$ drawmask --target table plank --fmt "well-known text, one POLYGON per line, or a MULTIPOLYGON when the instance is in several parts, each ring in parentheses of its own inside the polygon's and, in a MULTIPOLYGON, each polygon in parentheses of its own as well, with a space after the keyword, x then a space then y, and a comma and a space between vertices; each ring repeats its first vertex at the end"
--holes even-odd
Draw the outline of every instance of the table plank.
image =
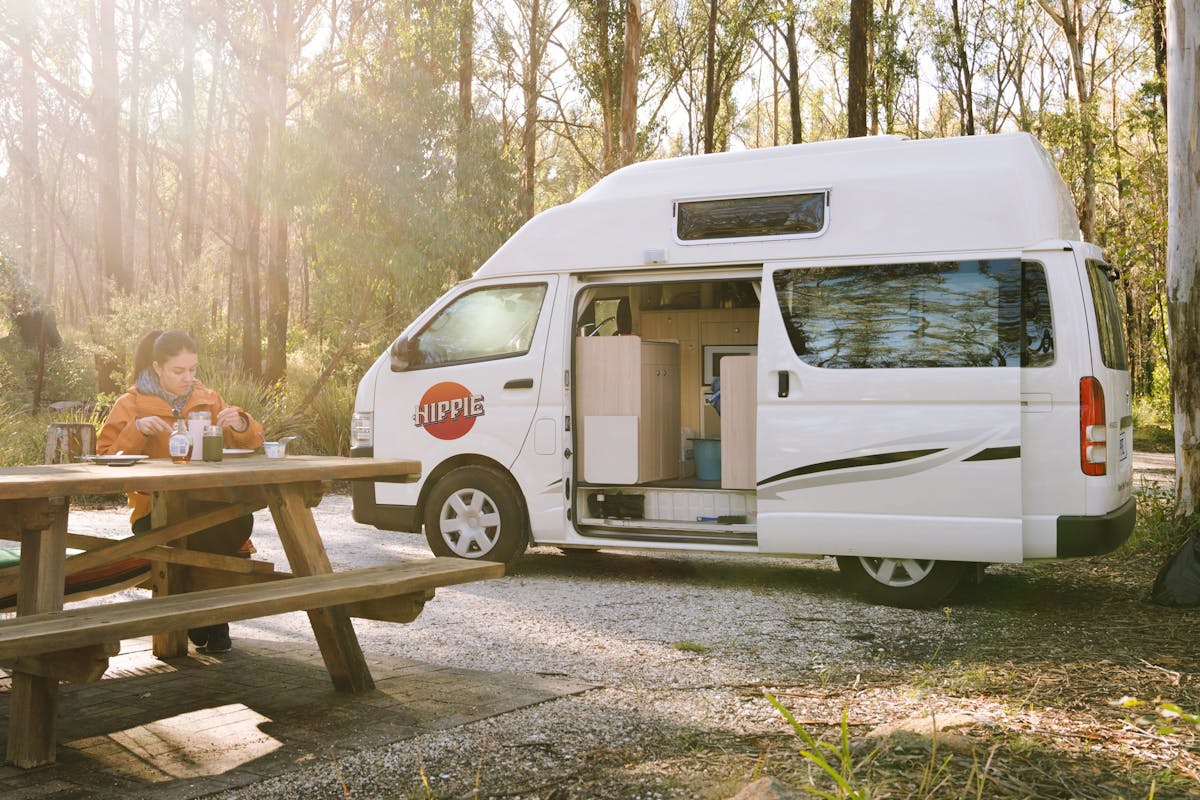
POLYGON ((349 480, 371 479, 380 481, 415 480, 421 473, 420 461, 409 459, 352 458, 330 456, 289 456, 283 459, 266 459, 264 455, 213 462, 195 462, 177 465, 166 459, 150 459, 128 467, 114 467, 92 464, 31 465, 0 469, 0 499, 32 499, 72 495, 205 489, 233 486, 256 486, 308 481, 349 480))

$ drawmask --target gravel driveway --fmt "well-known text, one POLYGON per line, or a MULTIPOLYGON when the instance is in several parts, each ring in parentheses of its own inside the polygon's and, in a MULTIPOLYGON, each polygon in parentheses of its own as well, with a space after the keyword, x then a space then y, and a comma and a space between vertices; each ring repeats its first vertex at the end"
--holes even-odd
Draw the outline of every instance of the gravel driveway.
MULTIPOLYGON (((592 690, 446 731, 435 732, 331 763, 313 762, 283 777, 215 796, 228 798, 467 797, 585 798, 730 797, 761 770, 769 771, 772 747, 794 753, 794 738, 762 694, 766 687, 801 687, 792 710, 805 722, 836 727, 842 710, 853 711, 852 725, 878 724, 921 714, 967 711, 980 725, 1019 724, 1021 712, 987 699, 964 703, 961 693, 934 686, 947 665, 963 664, 975 643, 1042 637, 1066 648, 1085 631, 1056 619, 1044 597, 1071 597, 1071 585, 1094 574, 1029 565, 992 568, 985 582, 945 609, 914 611, 866 605, 845 592, 833 562, 682 554, 610 552, 569 555, 549 547, 532 549, 509 577, 440 590, 416 622, 403 626, 355 620, 365 650, 455 667, 566 676, 596 685, 592 690)), ((314 511, 336 568, 368 566, 430 555, 421 536, 381 532, 352 522, 349 497, 330 495, 314 511)), ((233 635, 312 645, 306 616, 293 614, 233 624, 233 635)), ((72 528, 124 532, 122 512, 72 510, 72 528)), ((268 513, 256 514, 258 557, 285 563, 268 513)), ((1088 606, 1081 613, 1102 617, 1109 612, 1088 606)), ((1100 590, 1120 593, 1119 581, 1100 590)))

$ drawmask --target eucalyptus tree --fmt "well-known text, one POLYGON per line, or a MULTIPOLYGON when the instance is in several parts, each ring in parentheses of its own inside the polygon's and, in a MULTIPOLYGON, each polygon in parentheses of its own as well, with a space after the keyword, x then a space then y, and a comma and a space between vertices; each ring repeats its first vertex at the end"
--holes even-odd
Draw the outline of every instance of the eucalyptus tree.
POLYGON ((1200 120, 1195 98, 1200 89, 1200 3, 1195 0, 1173 0, 1167 8, 1168 131, 1169 226, 1166 293, 1169 318, 1177 482, 1177 515, 1191 517, 1200 512, 1200 156, 1193 140, 1200 120))

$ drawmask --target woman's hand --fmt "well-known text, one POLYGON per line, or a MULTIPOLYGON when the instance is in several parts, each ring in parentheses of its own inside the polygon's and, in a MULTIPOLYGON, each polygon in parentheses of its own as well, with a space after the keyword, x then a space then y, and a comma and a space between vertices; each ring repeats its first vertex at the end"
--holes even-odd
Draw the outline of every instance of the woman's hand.
POLYGON ((215 423, 223 427, 228 427, 237 433, 245 432, 249 426, 248 420, 243 414, 240 408, 227 406, 218 413, 215 423))
POLYGON ((163 432, 170 433, 172 430, 172 426, 160 417, 154 415, 135 419, 133 424, 137 430, 145 436, 151 436, 157 433, 163 432))

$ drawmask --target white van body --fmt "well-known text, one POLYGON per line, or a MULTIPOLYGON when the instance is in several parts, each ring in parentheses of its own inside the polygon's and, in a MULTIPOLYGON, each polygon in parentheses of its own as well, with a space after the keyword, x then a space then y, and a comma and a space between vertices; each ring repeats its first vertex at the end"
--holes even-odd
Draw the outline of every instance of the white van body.
POLYGON ((1027 134, 912 141, 886 136, 647 162, 618 170, 575 200, 532 218, 468 280, 454 287, 411 323, 363 377, 356 398, 352 456, 419 457, 424 473, 416 483, 379 483, 354 490, 354 518, 382 529, 425 532, 435 553, 512 562, 531 542, 570 549, 629 548, 836 557, 857 588, 876 601, 916 606, 938 602, 972 565, 1107 553, 1127 538, 1134 522, 1130 383, 1110 270, 1097 247, 1082 242, 1070 194, 1045 150, 1027 134))

